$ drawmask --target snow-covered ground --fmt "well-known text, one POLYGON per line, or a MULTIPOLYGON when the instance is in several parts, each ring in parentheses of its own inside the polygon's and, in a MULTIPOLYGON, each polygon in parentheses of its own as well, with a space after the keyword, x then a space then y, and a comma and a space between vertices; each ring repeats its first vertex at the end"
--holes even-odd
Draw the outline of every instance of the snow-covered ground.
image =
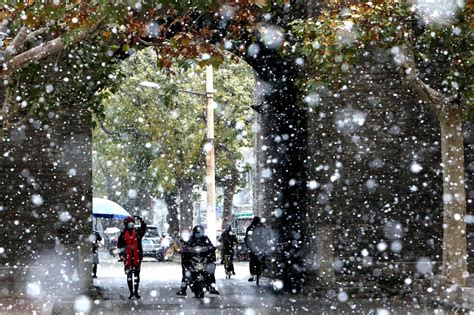
MULTIPOLYGON (((146 284, 151 283, 165 283, 169 285, 176 285, 179 287, 181 280, 181 268, 178 262, 159 262, 151 258, 144 258, 142 265, 142 269, 140 274, 142 283, 146 284)), ((113 257, 105 252, 101 252, 100 259, 100 263, 98 266, 97 279, 94 279, 94 285, 101 287, 114 287, 126 285, 123 263, 118 261, 118 259, 113 257)), ((249 277, 248 263, 242 262, 235 262, 236 276, 233 276, 234 280, 247 280, 249 277)), ((219 265, 216 269, 216 278, 217 282, 225 280, 225 274, 223 265, 219 265)))
POLYGON ((247 262, 239 262, 235 263, 236 275, 231 279, 225 279, 223 266, 218 264, 216 272, 217 285, 220 295, 208 295, 203 299, 195 299, 189 288, 187 297, 180 297, 176 295, 181 283, 181 268, 178 262, 160 262, 146 258, 142 264, 140 292, 142 300, 128 300, 128 290, 122 263, 105 252, 101 252, 101 259, 98 270, 98 278, 93 281, 100 294, 92 298, 85 296, 67 297, 57 293, 42 300, 34 302, 19 297, 15 298, 0 299, 0 314, 42 314, 128 314, 132 313, 147 314, 319 314, 365 314, 384 315, 407 314, 449 314, 446 310, 425 305, 419 302, 422 297, 405 297, 401 296, 383 299, 355 298, 350 296, 341 288, 334 292, 330 298, 325 298, 303 295, 284 295, 274 291, 272 281, 264 278, 260 287, 247 281, 249 276, 247 262))
POLYGON ((143 299, 132 301, 128 300, 128 289, 122 263, 102 253, 98 273, 98 278, 94 280, 94 285, 99 288, 102 293, 102 298, 95 300, 79 299, 57 303, 55 310, 62 314, 77 311, 88 311, 93 314, 112 314, 136 312, 142 314, 271 314, 375 314, 381 315, 396 314, 446 314, 442 310, 420 305, 410 299, 404 300, 400 298, 383 300, 353 299, 341 292, 332 299, 324 299, 313 297, 275 294, 272 283, 269 279, 264 279, 261 287, 247 281, 249 276, 247 262, 239 262, 235 263, 236 275, 231 280, 225 279, 223 265, 218 265, 216 272, 217 285, 221 295, 208 295, 203 299, 195 299, 189 288, 187 297, 180 297, 175 294, 180 287, 181 277, 181 268, 178 262, 157 262, 152 259, 145 259, 142 266, 140 292, 143 299))

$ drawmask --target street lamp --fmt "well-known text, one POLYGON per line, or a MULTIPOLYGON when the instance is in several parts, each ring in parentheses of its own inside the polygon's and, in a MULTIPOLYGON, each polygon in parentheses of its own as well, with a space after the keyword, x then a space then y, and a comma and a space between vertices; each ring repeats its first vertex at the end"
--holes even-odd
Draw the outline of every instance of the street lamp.
MULTIPOLYGON (((184 90, 178 90, 178 92, 186 93, 196 95, 206 96, 207 102, 206 137, 206 174, 207 196, 207 233, 211 242, 215 244, 217 239, 216 234, 217 225, 216 208, 215 172, 215 157, 214 134, 214 99, 213 76, 213 69, 212 65, 208 65, 206 69, 206 92, 204 93, 184 90)), ((150 88, 161 89, 160 85, 156 83, 148 81, 144 81, 139 84, 144 87, 150 88)))
POLYGON ((141 84, 140 85, 144 87, 160 89, 162 87, 158 84, 153 82, 147 81, 143 81, 139 83, 141 84))

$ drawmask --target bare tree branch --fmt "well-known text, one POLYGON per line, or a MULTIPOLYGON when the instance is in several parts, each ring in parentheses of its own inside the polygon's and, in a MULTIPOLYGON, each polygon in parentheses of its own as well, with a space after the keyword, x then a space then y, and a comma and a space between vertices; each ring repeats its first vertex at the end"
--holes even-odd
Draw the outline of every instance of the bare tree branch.
POLYGON ((99 124, 101 129, 107 134, 110 135, 116 135, 120 136, 120 133, 115 131, 111 131, 106 128, 103 123, 104 122, 100 122, 99 124))
POLYGON ((140 38, 139 41, 139 42, 145 46, 150 46, 148 47, 154 46, 153 43, 148 42, 140 38))
POLYGON ((29 42, 33 40, 38 36, 44 33, 48 30, 49 30, 49 27, 45 27, 41 28, 29 33, 26 37, 26 42, 29 42))
POLYGON ((410 39, 403 48, 402 54, 398 56, 396 61, 401 66, 399 70, 402 78, 409 88, 432 110, 433 110, 438 117, 442 117, 445 113, 446 107, 450 102, 450 98, 438 91, 430 87, 429 85, 422 81, 418 75, 414 53, 414 48, 410 39))
MULTIPOLYGON (((10 60, 5 63, 6 68, 0 73, 0 77, 4 77, 13 74, 17 70, 26 66, 34 62, 47 57, 56 53, 64 49, 65 45, 64 41, 62 37, 58 37, 44 44, 39 45, 24 52, 14 57, 10 60)), ((100 26, 105 17, 103 17, 95 26, 90 29, 80 32, 76 37, 72 39, 71 43, 76 43, 87 39, 88 36, 96 31, 100 26)))
POLYGON ((28 28, 24 26, 22 26, 8 47, 6 48, 4 57, 6 62, 7 62, 13 57, 21 52, 21 49, 23 45, 28 34, 28 28))

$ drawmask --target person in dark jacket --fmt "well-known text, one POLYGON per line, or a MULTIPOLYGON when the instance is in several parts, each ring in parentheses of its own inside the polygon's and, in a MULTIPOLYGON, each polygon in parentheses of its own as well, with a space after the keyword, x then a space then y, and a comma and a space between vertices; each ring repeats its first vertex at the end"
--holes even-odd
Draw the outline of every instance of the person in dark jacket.
MULTIPOLYGON (((264 227, 259 216, 255 216, 247 229, 244 241, 249 250, 250 261, 249 262, 249 267, 251 276, 247 281, 254 281, 254 278, 257 273, 257 268, 260 263, 265 261, 264 232, 264 227)), ((261 265, 262 269, 266 266, 262 266, 261 265)))
POLYGON ((102 238, 99 232, 95 230, 94 230, 92 235, 93 241, 93 245, 92 249, 93 255, 93 278, 97 278, 97 266, 99 263, 99 255, 98 251, 99 247, 99 244, 102 240, 102 238))
POLYGON ((187 263, 186 259, 187 257, 183 250, 187 246, 187 242, 182 236, 179 241, 180 246, 181 260, 182 278, 181 285, 180 289, 176 294, 180 296, 186 296, 187 286, 188 288, 189 282, 189 278, 186 273, 186 268, 185 266, 187 263))
POLYGON ((229 270, 234 276, 235 274, 234 266, 233 264, 233 260, 235 252, 235 247, 238 243, 237 237, 232 229, 230 224, 225 225, 225 229, 222 233, 220 238, 220 242, 222 245, 222 262, 220 263, 224 263, 224 257, 226 256, 230 256, 230 270, 229 270))
POLYGON ((138 292, 140 277, 141 262, 143 258, 142 239, 146 232, 147 227, 142 218, 136 216, 134 217, 128 217, 124 219, 125 228, 121 233, 118 239, 117 246, 119 251, 119 255, 124 264, 124 268, 130 293, 129 300, 134 298, 139 299, 141 298, 138 292), (139 228, 135 229, 135 219, 141 223, 139 228))
MULTIPOLYGON (((212 294, 219 294, 216 288, 215 271, 215 263, 216 259, 215 252, 215 248, 209 238, 205 234, 205 229, 200 225, 198 225, 193 228, 193 232, 190 238, 182 248, 182 263, 186 272, 188 270, 188 267, 191 262, 192 252, 191 248, 198 246, 203 247, 209 247, 209 261, 213 262, 214 268, 208 268, 213 270, 208 270, 208 285, 207 290, 212 294)), ((185 276, 190 273, 185 272, 185 276)), ((189 279, 187 279, 187 282, 189 286, 189 279)))

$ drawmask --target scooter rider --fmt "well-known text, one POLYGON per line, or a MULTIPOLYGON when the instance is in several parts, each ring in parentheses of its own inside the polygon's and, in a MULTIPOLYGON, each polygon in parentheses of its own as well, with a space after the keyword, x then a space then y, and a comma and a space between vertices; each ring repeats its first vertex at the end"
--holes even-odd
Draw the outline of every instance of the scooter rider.
POLYGON ((197 246, 202 247, 206 247, 209 249, 208 254, 208 268, 206 268, 207 272, 207 289, 210 294, 220 294, 216 289, 215 270, 215 263, 216 259, 215 254, 215 248, 208 237, 205 234, 205 229, 200 225, 198 225, 193 228, 193 232, 191 237, 187 243, 183 246, 182 253, 182 261, 185 270, 184 274, 186 275, 188 285, 191 281, 190 276, 190 272, 188 272, 192 257, 193 253, 192 248, 197 246))

